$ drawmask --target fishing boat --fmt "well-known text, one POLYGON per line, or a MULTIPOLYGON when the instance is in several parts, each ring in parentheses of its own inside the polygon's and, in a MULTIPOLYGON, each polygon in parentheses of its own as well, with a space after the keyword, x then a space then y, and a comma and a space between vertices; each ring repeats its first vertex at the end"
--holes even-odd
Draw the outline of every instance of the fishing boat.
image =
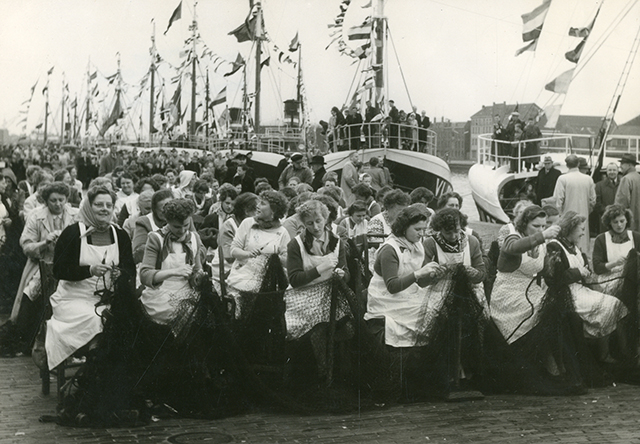
POLYGON ((396 118, 398 110, 390 106, 388 88, 389 69, 388 56, 390 30, 385 12, 385 0, 377 0, 369 3, 367 7, 372 8, 371 14, 358 26, 344 29, 344 20, 349 10, 350 0, 342 0, 339 14, 330 26, 332 42, 342 53, 354 58, 358 64, 355 74, 352 91, 349 91, 350 101, 343 109, 356 108, 358 114, 367 114, 365 103, 371 102, 374 115, 362 122, 341 125, 334 136, 343 139, 345 149, 325 154, 326 170, 340 173, 354 150, 360 162, 367 163, 373 156, 382 159, 383 165, 389 169, 395 186, 408 192, 418 187, 427 187, 437 197, 451 190, 451 174, 448 164, 436 155, 436 133, 429 129, 399 122, 396 118), (356 42, 358 46, 354 49, 344 41, 345 34, 350 42, 356 42))
MULTIPOLYGON (((536 110, 533 104, 525 111, 524 119, 534 119, 545 127, 537 137, 520 140, 507 140, 499 135, 497 129, 504 130, 508 122, 495 122, 494 132, 477 135, 477 162, 470 168, 468 176, 473 198, 481 221, 504 224, 511 220, 515 203, 534 190, 541 165, 539 161, 541 154, 550 156, 557 169, 563 172, 567 171, 564 160, 568 154, 575 154, 586 159, 594 181, 598 181, 603 170, 609 163, 618 161, 626 152, 640 158, 640 129, 631 123, 619 126, 615 123, 614 118, 640 45, 640 28, 638 28, 608 108, 603 116, 561 116, 560 112, 573 77, 583 69, 601 45, 593 44, 587 57, 579 57, 593 29, 600 11, 601 3, 589 25, 583 28, 571 28, 569 35, 582 38, 576 49, 565 54, 567 60, 577 65, 544 87, 554 93, 543 113, 536 110), (572 119, 590 119, 593 124, 589 129, 567 123, 572 119), (534 155, 528 155, 527 146, 532 144, 538 147, 534 155), (563 77, 563 88, 558 88, 558 80, 563 77), (625 127, 634 129, 624 132, 625 127)), ((619 11, 615 22, 609 23, 600 39, 606 39, 636 4, 632 2, 619 11)), ((519 120, 517 104, 507 107, 510 120, 519 120)), ((526 46, 534 47, 543 25, 539 20, 536 37, 526 46)), ((549 6, 549 1, 544 3, 534 11, 540 18, 540 11, 549 6)), ((523 37, 527 34, 527 18, 532 15, 524 14, 525 30, 523 37)), ((498 116, 504 120, 507 116, 498 116)))

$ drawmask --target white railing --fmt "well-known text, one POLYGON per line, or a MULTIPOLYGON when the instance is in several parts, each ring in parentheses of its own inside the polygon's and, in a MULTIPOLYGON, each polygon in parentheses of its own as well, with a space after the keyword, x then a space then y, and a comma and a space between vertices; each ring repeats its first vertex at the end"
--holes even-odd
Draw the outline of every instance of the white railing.
POLYGON ((437 134, 432 130, 404 124, 379 121, 359 124, 341 125, 327 132, 327 145, 324 149, 332 152, 341 151, 383 147, 410 150, 423 152, 433 155, 437 155, 437 134))

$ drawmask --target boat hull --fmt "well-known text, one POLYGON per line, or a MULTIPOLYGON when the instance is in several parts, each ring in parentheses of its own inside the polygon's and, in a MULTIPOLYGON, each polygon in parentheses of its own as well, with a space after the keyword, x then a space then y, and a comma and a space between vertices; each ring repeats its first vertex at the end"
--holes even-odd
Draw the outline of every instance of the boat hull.
MULTIPOLYGON (((366 163, 373 157, 382 157, 394 180, 394 186, 408 192, 418 187, 426 187, 437 196, 441 195, 452 190, 451 181, 451 173, 447 164, 440 158, 424 153, 406 150, 375 148, 357 151, 359 161, 366 163)), ((326 171, 336 171, 341 177, 342 170, 349 160, 349 156, 355 151, 341 151, 325 155, 326 171)))

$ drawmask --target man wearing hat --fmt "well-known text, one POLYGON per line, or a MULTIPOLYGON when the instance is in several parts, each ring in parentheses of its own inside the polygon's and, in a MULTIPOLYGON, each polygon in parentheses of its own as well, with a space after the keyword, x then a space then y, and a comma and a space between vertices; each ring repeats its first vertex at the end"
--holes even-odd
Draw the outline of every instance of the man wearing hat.
POLYGON ((618 189, 616 193, 615 203, 631 210, 633 215, 633 220, 630 229, 636 231, 640 231, 640 175, 636 170, 637 160, 634 154, 625 153, 620 160, 620 169, 623 176, 620 181, 618 189))
POLYGON ((291 177, 296 176, 300 179, 301 183, 306 183, 311 185, 313 178, 313 174, 310 168, 303 165, 304 156, 300 153, 296 153, 291 156, 291 165, 288 165, 281 174, 278 181, 280 190, 286 187, 288 182, 291 177))
POLYGON ((312 157, 310 164, 313 171, 314 175, 311 185, 314 191, 315 192, 324 185, 323 180, 326 170, 324 167, 325 163, 324 157, 320 155, 317 155, 312 157))
MULTIPOLYGON (((564 160, 569 171, 558 178, 554 192, 554 196, 558 210, 562 214, 572 210, 578 214, 584 216, 588 221, 589 215, 595 206, 596 200, 595 185, 591 177, 579 171, 579 160, 578 156, 571 154, 564 160)), ((580 249, 586 254, 590 251, 590 246, 589 241, 590 237, 588 224, 585 224, 585 234, 581 239, 579 245, 580 249)))
POLYGON ((539 170, 536 183, 536 204, 540 205, 542 199, 552 197, 555 189, 556 183, 561 174, 560 171, 554 168, 554 163, 550 155, 545 155, 543 161, 543 168, 539 170))
POLYGON ((619 175, 619 169, 617 163, 611 163, 607 165, 605 177, 596 184, 596 205, 594 209, 594 213, 599 222, 599 233, 608 230, 608 227, 602 226, 600 219, 604 212, 607 206, 615 203, 615 197, 620 182, 619 175))

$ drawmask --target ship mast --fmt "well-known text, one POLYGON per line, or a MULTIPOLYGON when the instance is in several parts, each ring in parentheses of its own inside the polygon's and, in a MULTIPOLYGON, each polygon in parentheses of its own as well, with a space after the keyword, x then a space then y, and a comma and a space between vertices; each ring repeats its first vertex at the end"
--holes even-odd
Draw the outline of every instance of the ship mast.
POLYGON ((87 88, 86 111, 86 116, 85 131, 88 137, 89 133, 89 129, 91 117, 90 103, 91 93, 92 95, 91 86, 91 81, 90 62, 90 58, 87 67, 87 88))
POLYGON ((193 19, 191 27, 192 33, 192 45, 193 45, 191 57, 192 57, 192 80, 191 103, 191 116, 190 129, 189 133, 192 139, 195 138, 196 128, 196 65, 197 61, 196 52, 196 39, 197 29, 196 12, 197 0, 194 4, 193 19))
POLYGON ((209 75, 209 71, 207 66, 206 74, 205 97, 205 102, 204 117, 203 119, 205 123, 205 137, 208 141, 209 133, 209 112, 210 96, 209 75))
POLYGON ((45 112, 44 127, 43 142, 43 146, 46 146, 47 140, 48 125, 49 103, 49 82, 50 74, 50 70, 47 75, 46 91, 45 100, 45 112))
POLYGON ((152 144, 153 142, 153 135, 155 131, 154 124, 154 98, 155 84, 156 56, 155 33, 155 20, 152 20, 153 27, 152 28, 152 33, 151 40, 152 44, 150 49, 152 61, 150 67, 150 102, 149 125, 149 143, 152 144))
POLYGON ((375 75, 374 81, 375 91, 375 102, 381 110, 384 110, 385 114, 388 112, 386 100, 385 81, 385 63, 384 56, 386 40, 386 19, 384 15, 384 0, 377 0, 375 4, 373 19, 373 39, 374 41, 373 68, 375 75))
POLYGON ((63 71, 62 76, 62 90, 61 111, 61 124, 60 143, 61 146, 64 142, 64 129, 65 121, 64 117, 65 105, 65 76, 63 71))
MULTIPOLYGON (((263 35, 262 34, 262 9, 260 3, 256 2, 257 11, 256 12, 254 35, 256 42, 256 61, 255 96, 255 100, 254 104, 255 108, 254 131, 257 135, 260 130, 260 103, 261 81, 261 51, 263 35)), ((254 0, 250 0, 252 4, 254 0)))

